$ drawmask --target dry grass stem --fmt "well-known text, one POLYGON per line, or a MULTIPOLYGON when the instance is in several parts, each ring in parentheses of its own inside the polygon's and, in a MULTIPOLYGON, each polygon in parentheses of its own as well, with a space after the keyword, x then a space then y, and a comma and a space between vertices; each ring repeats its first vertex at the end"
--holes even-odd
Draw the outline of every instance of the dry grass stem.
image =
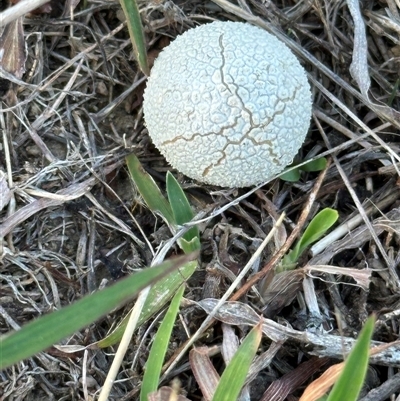
POLYGON ((0 29, 2 28, 11 22, 24 15, 32 11, 41 6, 50 0, 22 0, 15 5, 0 13, 0 29))

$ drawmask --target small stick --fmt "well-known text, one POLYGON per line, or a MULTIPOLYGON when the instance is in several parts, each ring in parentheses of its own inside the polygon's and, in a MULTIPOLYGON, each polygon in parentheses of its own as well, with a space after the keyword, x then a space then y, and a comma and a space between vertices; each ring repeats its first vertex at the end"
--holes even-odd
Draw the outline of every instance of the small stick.
POLYGON ((49 0, 23 0, 1 13, 0 14, 0 29, 7 25, 7 24, 28 13, 43 5, 44 4, 49 2, 49 0))

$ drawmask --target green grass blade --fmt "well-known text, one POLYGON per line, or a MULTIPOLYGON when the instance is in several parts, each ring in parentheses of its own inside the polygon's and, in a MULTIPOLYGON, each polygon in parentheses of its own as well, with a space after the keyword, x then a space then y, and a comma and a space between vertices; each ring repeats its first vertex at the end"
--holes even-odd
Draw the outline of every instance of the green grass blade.
POLYGON ((323 157, 312 161, 311 161, 300 167, 299 168, 304 171, 309 172, 314 172, 321 171, 325 169, 327 164, 327 159, 323 157))
MULTIPOLYGON (((138 159, 133 153, 126 157, 127 165, 132 178, 140 193, 150 210, 162 216, 167 223, 171 226, 176 227, 175 213, 177 215, 178 221, 182 224, 192 219, 193 213, 185 195, 176 180, 169 173, 170 179, 167 175, 167 185, 172 200, 175 205, 179 204, 184 209, 184 213, 180 213, 176 208, 174 212, 168 201, 162 194, 159 188, 150 175, 145 172, 138 159)), ((138 327, 160 310, 173 296, 182 283, 184 283, 193 273, 197 267, 197 262, 191 262, 184 265, 179 271, 173 272, 167 277, 153 285, 147 298, 138 322, 138 327)), ((128 317, 125 317, 114 331, 95 345, 102 348, 113 345, 121 339, 127 324, 128 317)), ((180 244, 185 253, 189 253, 193 250, 200 250, 200 244, 197 226, 190 230, 192 238, 188 241, 182 238, 180 244)))
POLYGON ((316 241, 320 238, 334 225, 338 218, 338 212, 335 210, 330 208, 326 208, 321 211, 314 217, 301 237, 299 244, 299 255, 310 245, 316 241))
POLYGON ((298 182, 300 179, 300 172, 298 168, 296 168, 289 171, 283 173, 278 177, 282 180, 288 182, 298 182))
POLYGON ((334 225, 338 218, 338 213, 336 210, 329 208, 325 208, 316 215, 312 220, 299 240, 294 248, 284 257, 283 261, 283 265, 291 265, 296 263, 298 259, 307 247, 316 241, 320 238, 334 225))
POLYGON ((200 243, 200 241, 198 237, 194 237, 191 241, 187 241, 184 239, 183 238, 179 239, 179 245, 181 248, 186 254, 189 253, 199 250, 201 246, 200 243))
POLYGON ((257 351, 262 335, 262 323, 260 323, 253 328, 244 340, 223 373, 212 400, 215 401, 228 401, 237 400, 241 390, 244 384, 251 364, 257 351))
MULTIPOLYGON (((168 171, 167 176, 167 191, 169 202, 171 207, 175 222, 178 226, 188 222, 193 219, 194 215, 192 209, 184 192, 178 182, 172 174, 168 171)), ((191 252, 192 247, 198 247, 194 249, 200 249, 199 231, 197 227, 193 227, 181 237, 183 240, 180 244, 182 248, 185 252, 191 252)))
POLYGON ((127 165, 131 176, 140 193, 150 210, 162 216, 168 224, 175 225, 175 222, 172 210, 166 198, 162 194, 159 188, 153 179, 142 167, 138 159, 134 154, 129 154, 126 158, 127 165))
POLYGON ((0 338, 0 369, 4 369, 49 347, 55 343, 88 325, 118 306, 135 297, 142 289, 175 270, 184 263, 193 258, 193 255, 179 257, 155 267, 146 269, 119 282, 104 290, 89 295, 71 305, 39 318, 29 323, 17 331, 0 338))
POLYGON ((120 0, 121 5, 126 18, 131 41, 133 46, 138 63, 140 68, 144 74, 149 75, 150 70, 148 64, 145 40, 142 24, 139 11, 136 0, 120 0))
MULTIPOLYGON (((179 287, 193 274, 197 267, 197 261, 193 261, 187 263, 178 270, 174 271, 164 278, 156 282, 151 288, 142 310, 137 326, 141 325, 157 313, 172 298, 179 287)), ((95 344, 101 348, 113 345, 120 341, 124 332, 129 316, 126 316, 121 322, 115 330, 102 340, 95 344)))
POLYGON ((326 168, 327 163, 327 159, 322 157, 318 159, 311 161, 303 165, 286 172, 285 172, 278 177, 283 181, 292 182, 299 182, 301 175, 300 171, 311 172, 321 171, 326 168))
POLYGON ((392 91, 391 92, 389 99, 387 103, 388 106, 391 107, 392 107, 393 102, 397 95, 398 90, 400 85, 400 79, 399 77, 396 81, 392 91))
POLYGON ((372 337, 376 317, 372 316, 366 322, 353 348, 345 362, 345 366, 340 376, 329 395, 327 401, 356 401, 363 385, 368 367, 370 342, 372 337))
POLYGON ((153 391, 157 391, 163 362, 170 342, 171 335, 184 291, 185 287, 181 285, 174 297, 164 318, 162 323, 157 331, 146 365, 141 388, 140 399, 142 401, 148 401, 147 395, 153 391))

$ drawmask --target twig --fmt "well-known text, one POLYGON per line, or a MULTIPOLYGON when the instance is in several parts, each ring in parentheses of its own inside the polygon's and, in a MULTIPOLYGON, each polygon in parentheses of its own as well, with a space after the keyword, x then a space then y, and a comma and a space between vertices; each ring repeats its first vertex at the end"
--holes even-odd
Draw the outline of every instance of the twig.
POLYGON ((26 14, 34 10, 44 4, 49 2, 49 0, 24 0, 19 2, 15 5, 9 8, 0 14, 0 28, 2 28, 9 23, 26 14))

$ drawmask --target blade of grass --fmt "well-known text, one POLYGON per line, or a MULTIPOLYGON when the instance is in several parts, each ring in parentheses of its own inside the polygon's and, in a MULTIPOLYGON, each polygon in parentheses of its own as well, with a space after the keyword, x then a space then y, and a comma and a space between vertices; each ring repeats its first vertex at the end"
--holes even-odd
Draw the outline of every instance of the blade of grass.
MULTIPOLYGON (((175 222, 178 226, 186 223, 193 219, 194 215, 191 207, 183 190, 173 175, 169 171, 167 174, 167 189, 168 199, 171 207, 175 222)), ((180 241, 180 245, 186 254, 201 248, 200 247, 199 231, 197 227, 193 227, 182 236, 183 241, 180 241)))
MULTIPOLYGON (((174 213, 168 201, 162 194, 157 185, 149 174, 145 172, 138 159, 133 153, 126 158, 129 171, 135 184, 148 207, 154 212, 162 216, 169 225, 175 227, 176 225, 174 213)), ((183 283, 193 274, 197 266, 197 262, 190 262, 182 267, 179 271, 173 272, 167 277, 153 285, 144 305, 138 323, 138 327, 161 309, 173 296, 178 287, 183 283)), ((192 212, 188 203, 186 197, 176 180, 170 180, 170 191, 174 204, 182 204, 187 203, 185 207, 185 214, 177 214, 182 224, 192 219, 192 212), (188 209, 191 211, 189 216, 188 209), (188 220, 185 220, 185 215, 188 220)), ((128 316, 126 316, 114 331, 95 345, 102 348, 113 345, 121 339, 128 322, 128 316)), ((182 248, 187 254, 190 249, 198 250, 200 247, 198 237, 194 237, 189 243, 182 238, 182 248)), ((195 227, 197 236, 199 231, 195 227)))
POLYGON ((326 208, 322 210, 315 216, 307 227, 300 240, 296 248, 298 248, 298 256, 311 244, 316 241, 325 234, 328 229, 337 221, 338 217, 338 212, 335 210, 330 208, 326 208))
MULTIPOLYGON (((197 262, 195 261, 187 263, 178 270, 174 271, 161 280, 156 282, 152 287, 144 305, 137 325, 138 327, 144 323, 161 309, 173 296, 179 287, 193 274, 197 267, 197 262)), ((129 316, 126 316, 121 322, 115 330, 99 342, 95 343, 98 347, 103 348, 113 345, 120 341, 126 327, 129 316)))
POLYGON ((156 267, 146 269, 123 280, 104 290, 89 295, 71 305, 49 314, 41 317, 26 325, 20 330, 2 337, 0 343, 0 369, 6 368, 47 348, 91 323, 120 305, 135 297, 141 290, 179 267, 195 256, 192 254, 167 261, 156 267))
POLYGON ((316 159, 296 168, 290 170, 281 174, 279 177, 281 180, 289 182, 299 182, 301 175, 300 171, 311 172, 321 171, 326 168, 327 162, 327 158, 321 157, 323 158, 316 159))
POLYGON ((149 75, 150 70, 149 69, 145 41, 142 24, 139 11, 136 0, 120 0, 121 6, 126 17, 130 37, 140 69, 144 74, 149 75))
POLYGON ((141 195, 149 208, 149 209, 163 217, 169 225, 175 225, 175 221, 171 207, 166 199, 162 194, 159 188, 150 175, 142 167, 139 160, 134 154, 129 154, 126 158, 127 165, 130 173, 141 195))
POLYGON ((363 385, 368 367, 370 342, 372 337, 376 317, 372 316, 366 322, 353 348, 345 362, 344 368, 339 378, 329 395, 327 401, 340 401, 344 400, 349 401, 356 401, 363 385))
POLYGON ((261 340, 262 334, 262 322, 261 322, 251 330, 242 343, 223 373, 214 395, 213 397, 213 401, 228 401, 237 400, 243 386, 251 364, 253 360, 261 340))
POLYGON ((321 171, 326 168, 327 163, 327 159, 323 157, 309 162, 299 168, 303 171, 310 172, 314 172, 321 171))
POLYGON ((338 213, 336 210, 329 208, 325 208, 318 213, 311 221, 304 232, 294 248, 284 257, 283 261, 283 265, 292 265, 296 263, 298 259, 307 247, 320 238, 325 234, 327 230, 333 226, 338 218, 338 213))
POLYGON ((184 291, 184 285, 181 285, 174 297, 164 318, 162 323, 157 331, 146 365, 141 388, 140 397, 140 401, 148 401, 147 395, 153 391, 157 391, 161 373, 162 366, 169 344, 172 331, 176 318, 184 291))
MULTIPOLYGON (((147 291, 140 294, 129 319, 125 325, 122 339, 111 368, 107 376, 106 382, 100 394, 99 401, 106 401, 111 391, 112 384, 117 375, 130 341, 132 335, 138 324, 145 304, 149 296, 150 287, 147 291)), ((193 214, 188 201, 178 182, 177 182, 170 173, 167 181, 167 187, 174 206, 172 209, 173 215, 173 219, 175 223, 173 229, 178 222, 182 224, 191 219, 193 214)), ((156 368, 152 370, 150 376, 147 376, 147 384, 151 387, 156 386, 150 390, 156 390, 162 365, 163 357, 159 360, 156 362, 154 358, 160 357, 160 345, 157 343, 158 352, 153 356, 152 365, 156 364, 156 368), (157 366, 157 362, 161 365, 157 366)), ((188 238, 190 242, 186 241, 182 237, 182 241, 185 241, 181 246, 187 254, 191 252, 189 250, 193 248, 198 250, 200 247, 198 236, 198 231, 196 226, 188 238), (198 245, 194 247, 196 240, 198 245), (194 232, 195 237, 191 238, 194 232)), ((157 337, 165 335, 163 327, 157 331, 157 337)), ((166 287, 167 294, 173 294, 170 287, 166 287)), ((143 399, 150 391, 146 391, 142 396, 143 399)), ((160 195, 162 193, 154 183, 160 195)), ((143 176, 149 181, 150 177, 143 176)), ((137 160, 138 168, 140 164, 137 160)))
POLYGON ((279 177, 282 180, 288 182, 298 182, 300 179, 300 172, 298 168, 296 168, 281 174, 279 177))

